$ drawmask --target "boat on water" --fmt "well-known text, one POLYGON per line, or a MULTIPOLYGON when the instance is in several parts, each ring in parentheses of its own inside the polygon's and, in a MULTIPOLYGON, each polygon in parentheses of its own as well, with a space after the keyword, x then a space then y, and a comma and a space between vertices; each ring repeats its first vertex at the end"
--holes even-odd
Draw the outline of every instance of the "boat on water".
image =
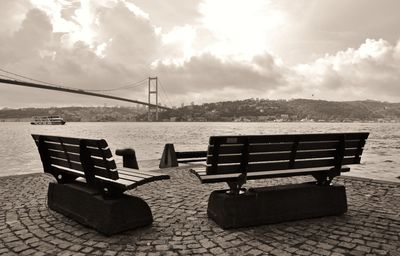
POLYGON ((63 125, 66 123, 61 116, 33 116, 32 119, 31 124, 34 125, 63 125))

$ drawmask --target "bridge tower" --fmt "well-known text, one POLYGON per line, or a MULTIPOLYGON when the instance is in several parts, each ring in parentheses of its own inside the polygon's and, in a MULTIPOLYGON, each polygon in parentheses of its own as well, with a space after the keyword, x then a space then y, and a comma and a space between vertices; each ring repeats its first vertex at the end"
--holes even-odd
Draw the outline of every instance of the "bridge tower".
POLYGON ((148 103, 151 104, 156 105, 154 106, 149 105, 148 108, 148 121, 152 121, 152 113, 155 113, 155 121, 158 121, 158 110, 159 112, 158 103, 158 77, 149 77, 148 80, 148 103), (152 103, 152 94, 156 95, 155 96, 155 103, 152 103))

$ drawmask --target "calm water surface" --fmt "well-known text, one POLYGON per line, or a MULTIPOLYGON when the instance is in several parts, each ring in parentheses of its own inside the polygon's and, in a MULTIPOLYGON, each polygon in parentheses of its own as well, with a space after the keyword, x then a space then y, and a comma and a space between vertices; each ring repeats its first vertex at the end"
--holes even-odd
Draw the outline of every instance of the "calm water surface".
MULTIPOLYGON (((400 124, 396 123, 259 123, 120 123, 68 123, 63 126, 35 126, 28 123, 0 123, 0 176, 13 175, 38 172, 43 172, 38 152, 30 134, 34 133, 43 134, 90 138, 105 138, 113 151, 118 148, 130 147, 134 148, 139 160, 147 160, 160 158, 165 143, 174 143, 177 150, 206 150, 209 136, 214 135, 241 134, 267 134, 300 133, 348 132, 369 131, 370 135, 365 148, 361 165, 353 166, 349 175, 385 180, 399 181, 400 171, 400 124)), ((118 156, 116 162, 121 162, 118 156)))

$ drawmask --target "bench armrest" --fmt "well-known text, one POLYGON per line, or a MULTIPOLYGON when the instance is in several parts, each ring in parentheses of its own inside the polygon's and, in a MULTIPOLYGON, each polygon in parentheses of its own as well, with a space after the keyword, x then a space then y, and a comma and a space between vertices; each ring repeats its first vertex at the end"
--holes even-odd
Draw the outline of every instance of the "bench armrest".
POLYGON ((126 148, 122 149, 117 149, 115 152, 116 155, 124 157, 123 158, 123 167, 137 169, 139 169, 138 163, 137 162, 135 153, 134 149, 129 148, 126 148))

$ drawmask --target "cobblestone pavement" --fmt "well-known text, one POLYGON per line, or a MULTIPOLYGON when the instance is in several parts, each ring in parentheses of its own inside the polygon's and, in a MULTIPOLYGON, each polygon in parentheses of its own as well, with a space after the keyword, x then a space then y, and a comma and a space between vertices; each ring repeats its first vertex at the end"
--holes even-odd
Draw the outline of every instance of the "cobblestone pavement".
MULTIPOLYGON (((225 184, 201 185, 196 177, 188 173, 187 167, 177 169, 165 169, 171 176, 171 180, 159 181, 144 185, 130 192, 145 199, 151 207, 154 217, 153 225, 110 237, 103 236, 47 208, 46 203, 47 185, 53 178, 44 174, 38 174, 0 178, 0 255, 167 255, 341 255, 400 255, 400 183, 392 183, 346 177, 337 178, 336 183, 346 184, 349 209, 346 215, 289 222, 278 224, 231 230, 223 230, 207 218, 206 211, 208 197, 212 190, 224 188, 225 184)), ((299 182, 308 178, 294 178, 292 179, 277 179, 249 182, 248 186, 257 186, 299 182)))

